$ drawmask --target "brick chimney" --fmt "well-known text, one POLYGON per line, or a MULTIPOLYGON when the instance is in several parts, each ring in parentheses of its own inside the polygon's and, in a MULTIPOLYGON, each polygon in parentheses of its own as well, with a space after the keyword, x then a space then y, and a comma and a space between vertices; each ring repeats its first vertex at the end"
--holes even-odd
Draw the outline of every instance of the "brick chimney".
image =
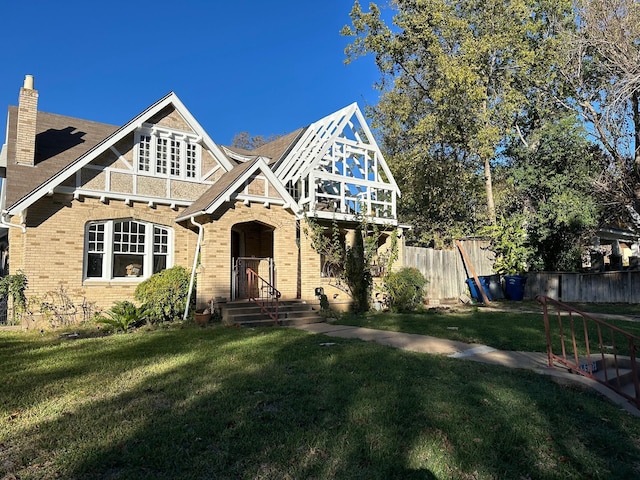
POLYGON ((26 75, 23 86, 20 90, 18 108, 17 130, 16 153, 16 163, 23 165, 27 165, 34 166, 35 162, 36 119, 37 115, 38 92, 34 88, 34 80, 32 75, 26 75))

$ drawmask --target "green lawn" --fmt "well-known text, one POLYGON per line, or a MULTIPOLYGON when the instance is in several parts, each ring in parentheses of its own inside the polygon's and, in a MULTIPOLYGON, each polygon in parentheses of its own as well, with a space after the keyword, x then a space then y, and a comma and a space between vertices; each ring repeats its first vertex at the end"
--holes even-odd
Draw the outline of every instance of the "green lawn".
POLYGON ((338 340, 290 329, 238 329, 219 327, 178 328, 96 338, 64 339, 53 333, 0 332, 0 478, 155 479, 228 478, 265 479, 342 478, 364 479, 529 479, 638 478, 640 474, 640 421, 589 391, 559 386, 546 376, 444 357, 412 353, 355 340, 338 340))
MULTIPOLYGON (((424 312, 402 314, 378 313, 361 316, 342 315, 336 323, 371 328, 427 335, 470 343, 479 343, 503 350, 545 352, 546 346, 543 318, 540 306, 536 307, 539 313, 528 313, 534 311, 534 304, 530 309, 526 307, 521 311, 517 310, 501 312, 492 311, 483 307, 446 310, 432 310, 424 312)), ((611 319, 604 321, 640 336, 640 322, 611 319)), ((592 339, 597 338, 594 332, 592 339)))

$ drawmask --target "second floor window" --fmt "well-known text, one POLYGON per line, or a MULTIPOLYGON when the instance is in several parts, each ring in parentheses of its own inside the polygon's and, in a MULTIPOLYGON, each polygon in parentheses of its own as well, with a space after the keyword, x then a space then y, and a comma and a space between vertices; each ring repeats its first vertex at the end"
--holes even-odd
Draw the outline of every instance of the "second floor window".
POLYGON ((136 136, 136 165, 137 171, 175 178, 190 179, 197 179, 200 154, 200 146, 196 141, 196 137, 190 134, 154 128, 142 128, 136 136))

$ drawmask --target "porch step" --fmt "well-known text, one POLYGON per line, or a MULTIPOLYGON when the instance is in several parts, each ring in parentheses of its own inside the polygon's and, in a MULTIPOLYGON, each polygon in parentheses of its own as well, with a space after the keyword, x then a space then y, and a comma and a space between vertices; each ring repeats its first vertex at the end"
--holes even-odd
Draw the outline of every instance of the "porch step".
MULTIPOLYGON (((618 357, 617 368, 613 356, 606 356, 604 359, 592 360, 591 365, 592 374, 602 382, 609 385, 614 389, 619 388, 626 393, 635 396, 633 381, 633 372, 631 368, 631 360, 624 357, 618 357)), ((580 369, 586 372, 590 371, 587 359, 581 360, 580 369)))
MULTIPOLYGON (((246 327, 274 326, 274 322, 270 317, 262 312, 259 306, 252 302, 246 301, 240 301, 220 305, 222 320, 223 324, 246 327)), ((324 320, 312 305, 302 301, 296 300, 287 300, 279 302, 278 315, 278 324, 284 326, 305 324, 322 322, 324 320)))

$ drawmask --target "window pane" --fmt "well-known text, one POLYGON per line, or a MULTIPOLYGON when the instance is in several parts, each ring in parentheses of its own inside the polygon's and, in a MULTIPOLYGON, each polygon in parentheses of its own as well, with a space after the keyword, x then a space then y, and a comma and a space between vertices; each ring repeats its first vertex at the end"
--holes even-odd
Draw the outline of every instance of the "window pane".
POLYGON ((159 252, 166 253, 168 250, 168 229, 158 227, 154 227, 154 253, 161 253, 159 252))
POLYGON ((139 222, 131 221, 126 221, 124 222, 118 222, 114 223, 114 238, 113 249, 115 253, 144 253, 145 234, 145 226, 139 222))
POLYGON ((196 145, 186 143, 186 174, 187 178, 195 178, 196 176, 197 157, 196 152, 197 152, 196 145))
POLYGON ((159 272, 162 271, 167 268, 167 259, 166 255, 154 255, 153 268, 153 272, 154 274, 159 272))
POLYGON ((88 252, 104 252, 104 232, 105 224, 91 224, 88 228, 89 241, 88 242, 88 252))
POLYGON ((154 255, 153 262, 154 274, 167 268, 168 247, 169 237, 169 230, 165 228, 154 226, 154 243, 153 247, 154 255))
POLYGON ((86 276, 89 278, 101 278, 103 269, 103 254, 97 253, 88 253, 87 272, 86 276))
POLYGON ((167 174, 168 154, 168 139, 161 138, 157 138, 156 147, 156 173, 167 174))
POLYGON ((170 154, 170 174, 173 176, 180 176, 180 163, 181 159, 180 156, 181 142, 175 140, 171 140, 170 145, 171 145, 170 154))
POLYGON ((150 171, 150 159, 151 141, 151 137, 147 135, 142 135, 140 139, 138 147, 138 170, 146 172, 150 171))
POLYGON ((115 254, 113 258, 113 277, 136 277, 144 275, 143 267, 144 263, 144 255, 133 255, 115 254))

